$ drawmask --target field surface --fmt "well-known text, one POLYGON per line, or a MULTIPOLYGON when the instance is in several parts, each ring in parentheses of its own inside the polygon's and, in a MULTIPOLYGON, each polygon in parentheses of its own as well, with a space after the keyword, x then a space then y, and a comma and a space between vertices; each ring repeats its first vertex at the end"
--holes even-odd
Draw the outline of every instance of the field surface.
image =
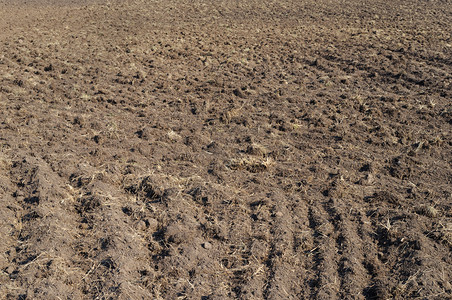
POLYGON ((452 3, 447 0, 353 0, 347 1, 315 0, 206 0, 100 1, 0 0, 0 299, 436 299, 452 299, 452 3))

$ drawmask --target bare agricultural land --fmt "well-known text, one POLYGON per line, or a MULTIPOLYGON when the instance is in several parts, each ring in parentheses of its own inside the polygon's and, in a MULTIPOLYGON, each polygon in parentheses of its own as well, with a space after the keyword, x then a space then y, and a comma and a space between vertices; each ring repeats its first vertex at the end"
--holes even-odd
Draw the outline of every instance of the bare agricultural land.
POLYGON ((452 6, 450 1, 266 0, 43 1, 0 1, 0 299, 452 299, 452 6))

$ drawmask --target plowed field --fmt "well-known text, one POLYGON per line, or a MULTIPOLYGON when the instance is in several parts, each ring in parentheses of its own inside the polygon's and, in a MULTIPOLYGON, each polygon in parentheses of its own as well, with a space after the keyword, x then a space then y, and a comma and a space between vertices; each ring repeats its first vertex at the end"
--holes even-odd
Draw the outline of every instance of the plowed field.
POLYGON ((343 1, 321 0, 258 0, 50 1, 43 0, 23 1, 0 0, 0 299, 452 299, 452 3, 447 0, 357 0, 343 1))

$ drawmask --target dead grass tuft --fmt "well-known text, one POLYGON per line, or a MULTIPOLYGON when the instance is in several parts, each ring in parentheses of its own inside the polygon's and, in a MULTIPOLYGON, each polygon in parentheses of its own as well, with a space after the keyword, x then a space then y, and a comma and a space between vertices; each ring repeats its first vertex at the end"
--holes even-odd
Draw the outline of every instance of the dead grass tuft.
POLYGON ((7 158, 4 154, 0 153, 0 169, 3 170, 9 170, 11 168, 12 164, 11 160, 7 158))
POLYGON ((257 173, 266 171, 273 165, 273 161, 269 158, 265 159, 267 160, 262 160, 254 158, 243 158, 241 159, 233 159, 227 162, 226 165, 229 169, 234 170, 246 170, 252 173, 257 173))
POLYGON ((419 214, 430 218, 434 218, 438 216, 439 212, 436 208, 430 205, 424 205, 417 207, 415 211, 419 214))

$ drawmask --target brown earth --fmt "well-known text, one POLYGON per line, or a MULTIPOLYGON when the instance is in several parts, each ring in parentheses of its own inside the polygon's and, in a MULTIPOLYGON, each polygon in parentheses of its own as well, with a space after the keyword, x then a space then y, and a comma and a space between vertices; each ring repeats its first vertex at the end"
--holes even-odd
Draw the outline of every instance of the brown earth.
POLYGON ((452 299, 452 6, 449 1, 310 0, 178 1, 0 1, 0 235, 0 299, 452 299))

